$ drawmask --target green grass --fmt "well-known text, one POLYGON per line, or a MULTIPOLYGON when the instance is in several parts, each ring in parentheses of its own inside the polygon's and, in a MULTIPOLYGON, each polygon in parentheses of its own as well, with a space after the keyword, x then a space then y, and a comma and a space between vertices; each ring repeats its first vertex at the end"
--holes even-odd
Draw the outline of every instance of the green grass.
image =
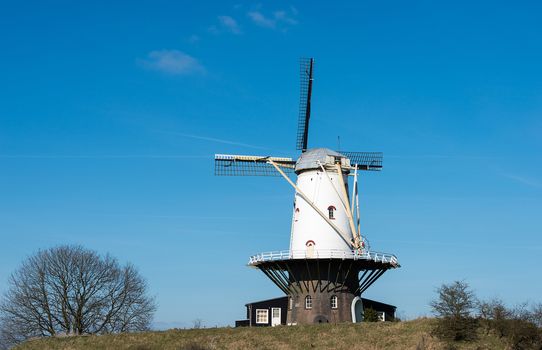
MULTIPOLYGON (((284 326, 271 328, 219 328, 164 331, 114 335, 65 337, 38 339, 29 341, 17 347, 18 350, 49 349, 69 350, 104 349, 128 349, 137 350, 160 349, 199 350, 230 349, 349 349, 451 349, 448 345, 431 336, 430 331, 434 323, 433 319, 423 318, 411 321, 392 323, 330 324, 288 327, 284 326)), ((497 337, 481 335, 477 341, 469 343, 454 343, 455 349, 505 349, 504 344, 497 337)))

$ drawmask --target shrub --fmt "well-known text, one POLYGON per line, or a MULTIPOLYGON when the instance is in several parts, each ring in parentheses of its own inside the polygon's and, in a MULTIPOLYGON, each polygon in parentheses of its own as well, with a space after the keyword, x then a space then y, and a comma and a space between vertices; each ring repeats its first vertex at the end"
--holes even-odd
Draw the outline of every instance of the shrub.
POLYGON ((538 327, 542 327, 542 303, 537 303, 539 304, 535 304, 532 308, 531 315, 531 319, 534 324, 538 327))
POLYGON ((378 314, 375 310, 371 308, 368 308, 364 310, 364 315, 363 313, 364 319, 363 317, 364 322, 378 322, 379 320, 378 314))
POLYGON ((436 326, 432 329, 432 334, 442 340, 453 341, 471 341, 477 339, 478 320, 470 317, 458 318, 450 317, 439 318, 436 326))
POLYGON ((510 348, 514 350, 541 349, 542 347, 542 340, 541 331, 531 322, 519 319, 507 319, 501 321, 499 324, 499 330, 504 337, 505 337, 510 348))
POLYGON ((485 331, 486 335, 492 330, 496 332, 499 337, 503 337, 504 336, 502 328, 504 327, 503 322, 508 319, 512 318, 512 312, 506 308, 502 300, 498 299, 494 299, 489 301, 482 301, 478 302, 479 322, 482 327, 485 331))
POLYGON ((508 309, 500 299, 494 299, 488 302, 480 302, 479 307, 480 321, 487 333, 492 332, 499 337, 505 339, 510 349, 542 349, 542 337, 541 332, 537 326, 537 317, 538 305, 534 307, 532 311, 527 310, 527 304, 521 304, 513 309, 508 309))

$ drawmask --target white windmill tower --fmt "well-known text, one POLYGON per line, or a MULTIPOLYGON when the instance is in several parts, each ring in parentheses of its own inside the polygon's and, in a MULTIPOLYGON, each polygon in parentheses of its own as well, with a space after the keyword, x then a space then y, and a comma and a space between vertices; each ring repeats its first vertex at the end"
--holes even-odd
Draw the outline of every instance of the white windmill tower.
POLYGON ((215 154, 215 175, 239 175, 282 176, 295 190, 295 197, 289 250, 263 253, 250 257, 249 266, 260 269, 289 297, 288 324, 300 324, 330 322, 360 322, 362 317, 361 294, 386 271, 400 266, 395 255, 373 252, 369 250, 360 231, 359 208, 357 181, 361 170, 377 171, 382 169, 382 152, 338 152, 325 148, 307 149, 314 62, 313 58, 301 59, 301 96, 297 140, 297 149, 303 151, 298 159, 264 156, 229 155, 215 154), (352 194, 349 196, 348 177, 353 176, 352 194), (298 176, 295 184, 289 176, 294 173, 298 176))

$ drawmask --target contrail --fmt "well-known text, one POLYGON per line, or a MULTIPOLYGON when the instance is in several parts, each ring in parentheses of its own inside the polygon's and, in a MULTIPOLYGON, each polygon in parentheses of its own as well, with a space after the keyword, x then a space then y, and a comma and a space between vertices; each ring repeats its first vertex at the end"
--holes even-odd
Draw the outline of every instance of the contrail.
POLYGON ((542 183, 539 182, 530 178, 525 178, 527 177, 511 174, 502 174, 502 176, 503 176, 530 187, 537 188, 542 188, 542 183))
POLYGON ((175 132, 161 131, 157 131, 157 132, 169 134, 177 135, 189 138, 201 140, 214 142, 226 144, 235 145, 244 147, 249 148, 265 150, 270 150, 270 148, 266 147, 258 146, 244 143, 227 140, 204 136, 175 132))

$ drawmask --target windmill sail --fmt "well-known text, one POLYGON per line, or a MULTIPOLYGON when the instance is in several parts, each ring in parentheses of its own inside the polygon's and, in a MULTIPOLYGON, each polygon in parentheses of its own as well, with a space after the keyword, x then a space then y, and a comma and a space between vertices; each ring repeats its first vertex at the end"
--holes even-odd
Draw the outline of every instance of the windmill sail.
POLYGON ((300 62, 300 100, 298 122, 297 142, 296 149, 304 152, 307 148, 309 123, 311 108, 312 80, 313 82, 313 68, 314 58, 302 58, 300 62))
POLYGON ((282 169, 285 173, 289 174, 293 172, 295 165, 295 160, 290 158, 258 156, 236 155, 215 154, 215 175, 222 176, 281 176, 279 172, 268 162, 271 160, 282 169))
POLYGON ((340 153, 349 158, 352 165, 358 165, 359 170, 379 171, 382 169, 382 165, 383 153, 381 152, 349 152, 341 151, 340 153))

